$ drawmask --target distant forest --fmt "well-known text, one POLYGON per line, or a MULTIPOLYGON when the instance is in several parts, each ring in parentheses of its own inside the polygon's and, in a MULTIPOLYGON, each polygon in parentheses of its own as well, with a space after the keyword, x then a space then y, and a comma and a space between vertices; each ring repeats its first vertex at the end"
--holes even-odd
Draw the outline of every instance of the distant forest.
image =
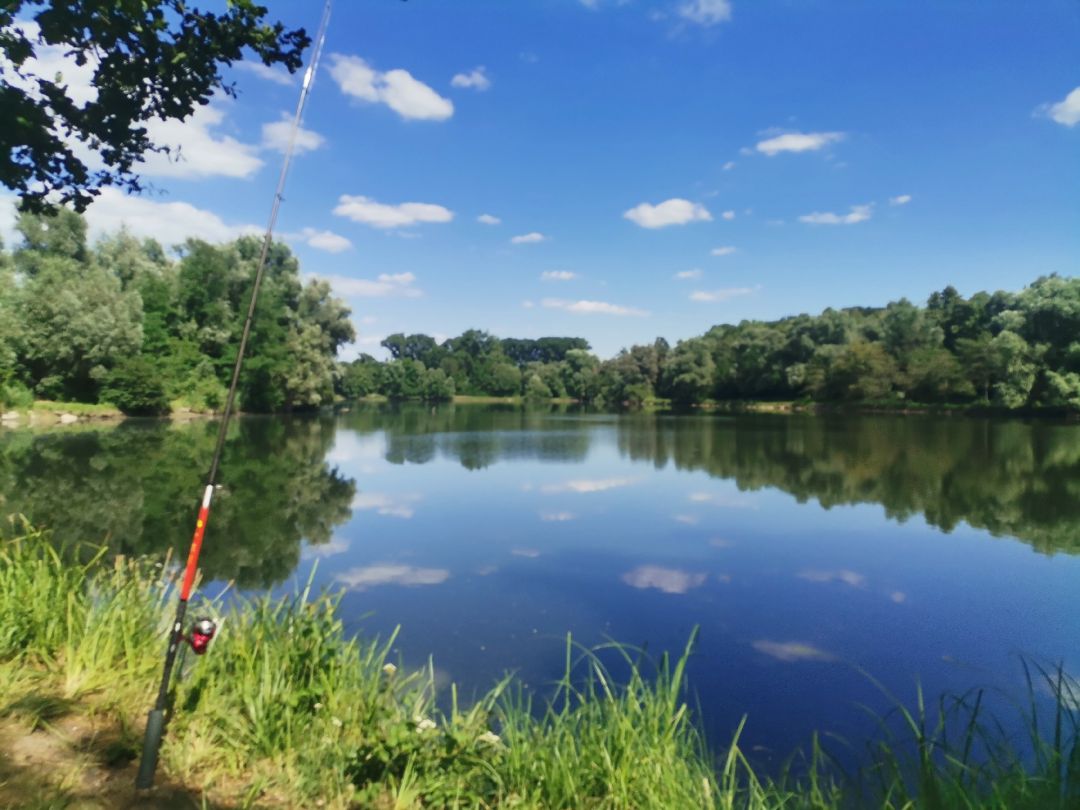
POLYGON ((376 393, 397 399, 444 399, 456 393, 507 396, 520 394, 533 399, 562 397, 614 407, 635 407, 660 398, 680 407, 725 400, 801 401, 887 405, 920 404, 987 405, 1011 410, 1033 407, 1080 409, 1080 278, 1042 277, 1019 293, 978 293, 966 299, 950 286, 931 295, 923 308, 903 299, 882 308, 856 307, 770 321, 745 321, 715 326, 703 335, 671 345, 664 339, 622 350, 615 358, 602 361, 590 352, 586 341, 571 338, 499 339, 476 329, 440 343, 423 334, 389 336, 382 343, 392 358, 386 363, 364 355, 343 368, 338 391, 348 399, 376 393))
MULTIPOLYGON (((476 329, 440 342, 425 334, 393 334, 381 341, 391 358, 384 362, 365 354, 347 364, 336 359, 340 349, 355 339, 350 310, 324 281, 301 282, 298 262, 285 244, 273 245, 240 389, 242 409, 261 412, 312 410, 378 393, 392 399, 446 400, 456 395, 519 396, 536 401, 564 398, 611 408, 637 407, 660 399, 685 408, 709 401, 756 400, 887 405, 919 404, 1080 410, 1080 278, 1042 277, 1020 292, 978 293, 967 299, 950 286, 931 295, 923 308, 903 299, 882 308, 856 307, 780 319, 717 325, 703 335, 670 345, 663 337, 601 361, 582 337, 501 338, 476 329)), ((261 242, 249 236, 221 246, 189 239, 172 258, 156 241, 137 239, 123 231, 87 245, 85 219, 65 208, 53 216, 21 212, 17 226, 23 240, 11 253, 0 247, 0 407, 27 407, 35 399, 114 404, 126 413, 158 414, 178 407, 212 412, 222 406, 261 242)))

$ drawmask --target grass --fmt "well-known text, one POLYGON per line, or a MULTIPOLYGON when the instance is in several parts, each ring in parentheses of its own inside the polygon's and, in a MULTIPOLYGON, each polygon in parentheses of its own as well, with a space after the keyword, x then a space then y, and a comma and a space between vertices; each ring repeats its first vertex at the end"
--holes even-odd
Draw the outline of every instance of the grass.
MULTIPOLYGON (((771 779, 756 773, 739 747, 739 734, 718 752, 708 748, 687 701, 685 670, 695 639, 677 656, 650 664, 628 647, 584 650, 567 638, 564 675, 547 698, 537 697, 510 676, 467 705, 452 687, 443 709, 437 707, 434 667, 404 673, 387 660, 394 639, 372 640, 348 636, 337 614, 339 595, 312 592, 310 586, 287 598, 235 598, 228 604, 194 600, 188 614, 218 615, 221 629, 207 656, 183 662, 159 771, 160 788, 139 806, 181 807, 570 808, 712 808, 759 810, 778 808, 1074 808, 1080 806, 1080 752, 1076 743, 1080 692, 1061 670, 1028 668, 1029 699, 1016 707, 1030 733, 1017 741, 986 711, 981 691, 907 709, 897 701, 856 774, 844 775, 818 743, 771 779), (1039 715, 1035 695, 1044 692, 1056 697, 1050 716, 1039 715), (621 678, 604 665, 614 656, 621 678)), ((108 559, 103 548, 78 565, 43 533, 18 523, 0 544, 0 806, 24 805, 32 796, 47 807, 111 807, 131 804, 134 761, 159 674, 166 630, 174 608, 174 566, 167 561, 108 559), (24 766, 14 752, 37 749, 46 750, 24 766)))

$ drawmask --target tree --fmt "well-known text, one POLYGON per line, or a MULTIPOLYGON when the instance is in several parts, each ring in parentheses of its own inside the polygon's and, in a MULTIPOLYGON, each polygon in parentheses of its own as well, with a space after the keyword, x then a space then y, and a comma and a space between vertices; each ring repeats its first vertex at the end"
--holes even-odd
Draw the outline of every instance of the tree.
POLYGON ((168 413, 170 404, 163 382, 154 365, 144 358, 138 356, 122 360, 107 376, 102 389, 102 398, 115 405, 125 414, 150 416, 168 413))
POLYGON ((663 372, 667 381, 665 386, 674 404, 679 407, 688 407, 703 402, 707 397, 713 385, 715 364, 704 339, 691 339, 679 343, 670 355, 663 372))
POLYGON ((915 401, 928 403, 955 402, 971 398, 975 393, 975 388, 965 375, 963 367, 954 355, 943 348, 925 348, 916 351, 910 359, 906 376, 906 389, 908 397, 915 401))
POLYGON ((184 0, 148 0, 104 5, 96 0, 8 0, 0 10, 0 56, 11 65, 0 77, 0 182, 15 191, 35 211, 57 200, 83 211, 104 186, 119 185, 130 191, 142 190, 136 167, 148 152, 168 152, 170 148, 152 141, 146 126, 158 120, 184 120, 219 91, 232 96, 236 89, 224 80, 219 69, 241 59, 248 48, 266 65, 281 64, 295 72, 310 39, 303 29, 288 30, 280 23, 267 23, 267 9, 251 0, 232 0, 221 14, 201 11, 184 0), (66 74, 43 75, 41 57, 62 55, 71 66, 66 74), (101 166, 89 166, 84 157, 88 148, 101 166), (88 86, 79 87, 79 73, 88 76, 88 86))
POLYGON ((99 388, 108 371, 121 360, 138 353, 142 340, 142 302, 137 292, 123 291, 116 276, 86 259, 85 224, 75 213, 63 210, 48 216, 22 212, 18 225, 25 244, 15 255, 15 269, 25 279, 13 296, 21 324, 16 347, 25 376, 40 396, 96 402, 99 388))
POLYGON ((827 386, 832 397, 853 401, 882 399, 888 397, 897 378, 896 364, 881 344, 857 341, 843 348, 833 360, 828 376, 827 386))
POLYGON ((1021 336, 1006 330, 997 335, 991 342, 994 379, 998 381, 993 385, 994 403, 1010 409, 1020 408, 1027 404, 1036 376, 1038 364, 1030 346, 1021 336))

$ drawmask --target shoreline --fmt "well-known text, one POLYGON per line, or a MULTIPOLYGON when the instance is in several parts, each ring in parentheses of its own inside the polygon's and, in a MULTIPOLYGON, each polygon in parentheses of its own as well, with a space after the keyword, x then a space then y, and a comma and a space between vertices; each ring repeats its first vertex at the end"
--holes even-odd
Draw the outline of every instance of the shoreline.
MULTIPOLYGON (((1010 409, 989 405, 935 405, 919 403, 845 403, 744 400, 709 400, 686 409, 673 408, 669 400, 651 400, 636 408, 598 408, 599 412, 618 414, 659 414, 670 416, 705 414, 866 415, 931 416, 1038 419, 1051 419, 1080 422, 1080 412, 1066 407, 1010 409)), ((220 412, 193 411, 182 407, 162 416, 128 416, 110 405, 35 401, 31 408, 0 411, 0 428, 42 427, 47 428, 88 424, 115 425, 128 419, 185 422, 220 417, 220 412)), ((339 402, 319 410, 346 414, 354 405, 395 404, 425 405, 434 408, 447 405, 507 405, 519 407, 562 405, 581 405, 580 401, 570 398, 555 398, 544 400, 529 400, 521 396, 506 397, 465 395, 454 396, 450 401, 391 400, 381 395, 370 395, 357 400, 339 402)), ((285 416, 316 412, 278 412, 266 414, 249 414, 239 411, 234 415, 285 416)))

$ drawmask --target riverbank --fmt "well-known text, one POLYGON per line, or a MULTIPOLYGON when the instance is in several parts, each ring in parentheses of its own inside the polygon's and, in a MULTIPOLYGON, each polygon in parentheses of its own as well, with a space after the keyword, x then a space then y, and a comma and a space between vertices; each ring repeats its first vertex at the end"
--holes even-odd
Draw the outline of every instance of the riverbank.
POLYGON ((188 615, 215 614, 222 629, 205 658, 187 657, 177 691, 175 716, 168 730, 155 793, 137 798, 132 787, 143 725, 159 675, 166 628, 174 607, 173 566, 142 560, 105 561, 104 549, 83 566, 69 563, 43 533, 22 528, 19 538, 0 540, 0 806, 99 807, 224 807, 749 808, 927 807, 1068 808, 1080 797, 1080 765, 1076 761, 1078 696, 1071 683, 1049 672, 1031 688, 1057 695, 1057 713, 1026 742, 997 736, 993 719, 982 716, 975 695, 950 709, 968 736, 946 737, 946 724, 927 711, 903 713, 905 733, 877 741, 861 778, 844 778, 816 746, 775 780, 756 775, 736 743, 710 752, 696 726, 682 673, 692 642, 677 660, 660 663, 656 671, 630 666, 619 687, 595 656, 567 644, 566 675, 543 705, 510 677, 466 707, 453 690, 447 711, 438 710, 433 668, 404 673, 388 659, 393 640, 349 638, 336 615, 338 597, 328 594, 233 600, 229 607, 194 599, 188 615), (977 735, 976 751, 993 752, 988 763, 975 764, 971 736, 977 735))

